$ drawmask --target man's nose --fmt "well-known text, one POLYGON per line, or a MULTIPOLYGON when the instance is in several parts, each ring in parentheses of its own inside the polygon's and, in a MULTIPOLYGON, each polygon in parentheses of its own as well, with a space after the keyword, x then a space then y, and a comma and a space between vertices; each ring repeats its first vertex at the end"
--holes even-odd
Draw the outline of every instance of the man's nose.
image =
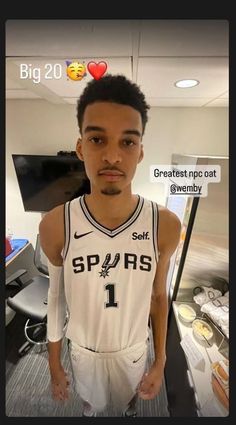
POLYGON ((121 162, 121 158, 120 149, 117 147, 111 146, 107 146, 103 153, 103 161, 107 162, 111 164, 119 163, 121 162))

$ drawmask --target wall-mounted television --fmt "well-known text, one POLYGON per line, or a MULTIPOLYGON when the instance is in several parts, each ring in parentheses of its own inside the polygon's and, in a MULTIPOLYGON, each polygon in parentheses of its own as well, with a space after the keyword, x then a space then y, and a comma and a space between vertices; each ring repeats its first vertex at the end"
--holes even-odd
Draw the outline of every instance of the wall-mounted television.
POLYGON ((85 171, 84 164, 76 155, 37 155, 13 154, 12 156, 18 182, 24 208, 25 211, 38 212, 46 212, 57 206, 75 198, 85 193, 90 193, 90 184, 85 171))

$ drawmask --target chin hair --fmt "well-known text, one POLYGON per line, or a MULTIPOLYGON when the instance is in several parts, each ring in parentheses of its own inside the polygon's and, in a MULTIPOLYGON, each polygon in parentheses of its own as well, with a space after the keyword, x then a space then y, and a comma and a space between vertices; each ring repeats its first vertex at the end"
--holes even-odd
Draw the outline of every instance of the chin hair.
POLYGON ((105 195, 111 196, 118 195, 121 193, 121 190, 117 188, 113 188, 115 187, 111 188, 106 188, 101 190, 101 193, 105 195))

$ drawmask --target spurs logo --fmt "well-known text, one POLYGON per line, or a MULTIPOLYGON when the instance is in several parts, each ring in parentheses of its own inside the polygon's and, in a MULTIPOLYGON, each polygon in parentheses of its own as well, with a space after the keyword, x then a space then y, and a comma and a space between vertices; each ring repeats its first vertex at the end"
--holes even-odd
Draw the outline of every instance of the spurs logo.
POLYGON ((76 257, 72 259, 73 272, 77 274, 78 273, 91 272, 96 268, 101 270, 99 273, 101 277, 105 277, 109 275, 110 268, 115 268, 118 264, 126 270, 133 270, 150 272, 152 268, 152 257, 143 254, 139 256, 135 253, 116 253, 112 254, 108 253, 101 256, 98 254, 94 254, 83 256, 76 257))
POLYGON ((120 255, 119 253, 115 254, 115 255, 114 259, 112 263, 109 263, 111 259, 111 253, 107 254, 104 261, 102 265, 102 269, 100 273, 99 271, 100 277, 105 277, 109 276, 109 269, 112 268, 116 267, 116 266, 120 259, 120 255))

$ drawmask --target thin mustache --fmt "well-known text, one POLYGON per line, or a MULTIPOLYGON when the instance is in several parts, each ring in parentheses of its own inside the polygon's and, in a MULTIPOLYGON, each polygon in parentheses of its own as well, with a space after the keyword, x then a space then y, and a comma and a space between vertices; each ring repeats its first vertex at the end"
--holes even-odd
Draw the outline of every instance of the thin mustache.
POLYGON ((125 173, 121 170, 115 167, 111 166, 110 167, 106 167, 98 171, 98 174, 103 172, 110 171, 116 171, 123 174, 125 173))

